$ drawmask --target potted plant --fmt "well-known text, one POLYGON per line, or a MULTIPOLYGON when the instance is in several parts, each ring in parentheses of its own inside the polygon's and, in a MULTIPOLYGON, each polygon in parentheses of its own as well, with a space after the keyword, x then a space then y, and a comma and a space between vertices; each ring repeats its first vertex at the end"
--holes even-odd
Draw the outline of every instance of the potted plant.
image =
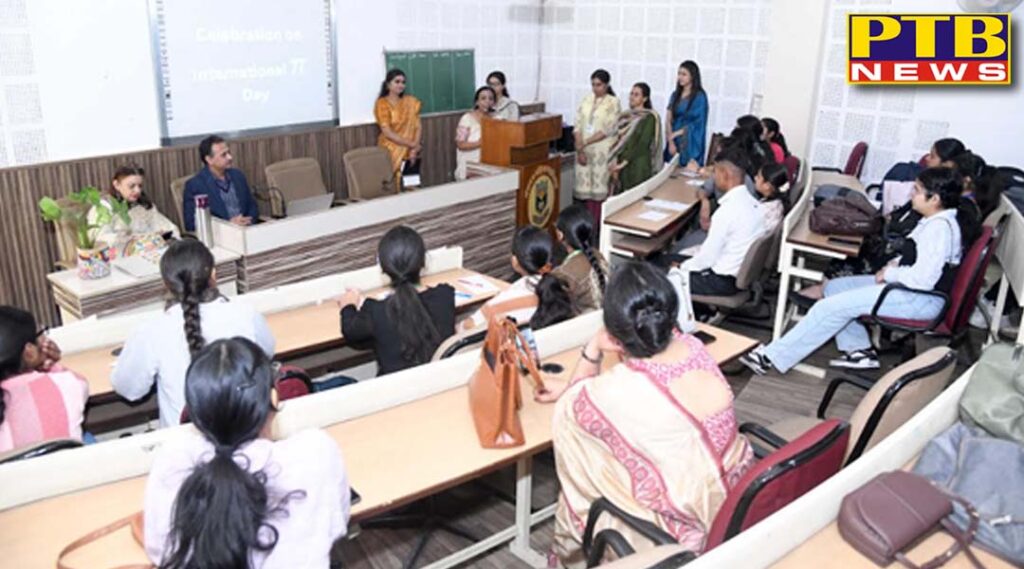
POLYGON ((110 257, 108 244, 95 241, 96 230, 111 222, 116 215, 128 226, 131 222, 128 212, 128 205, 121 200, 110 200, 105 205, 101 199, 101 193, 97 188, 89 186, 67 196, 72 203, 63 208, 56 200, 49 197, 42 198, 38 203, 43 220, 60 224, 65 223, 74 233, 77 256, 77 264, 78 276, 83 279, 96 279, 108 276, 110 272, 110 257), (95 220, 91 224, 88 218, 88 213, 94 206, 97 213, 95 220))

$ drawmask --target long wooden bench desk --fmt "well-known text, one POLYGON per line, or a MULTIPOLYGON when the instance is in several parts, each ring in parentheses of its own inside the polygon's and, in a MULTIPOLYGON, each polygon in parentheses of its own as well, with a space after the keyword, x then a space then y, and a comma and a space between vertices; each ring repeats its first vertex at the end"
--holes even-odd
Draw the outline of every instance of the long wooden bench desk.
MULTIPOLYGON (((333 300, 266 315, 267 321, 276 341, 276 356, 281 359, 340 346, 345 343, 340 331, 340 316, 336 305, 333 300)), ((64 357, 61 364, 88 379, 90 399, 94 404, 118 398, 110 382, 110 374, 117 357, 112 353, 122 343, 118 342, 75 353, 64 357)), ((467 269, 453 269, 422 278, 424 286, 434 286, 438 284, 449 284, 457 290, 456 305, 458 310, 464 310, 478 305, 508 287, 508 283, 467 269), (494 287, 482 290, 471 285, 478 279, 483 279, 494 287)), ((377 289, 367 293, 370 297, 382 295, 388 289, 377 289)))
MULTIPOLYGON (((552 406, 533 402, 530 383, 523 381, 524 405, 520 413, 526 440, 524 447, 488 451, 479 446, 468 405, 468 391, 464 383, 477 365, 477 354, 469 353, 390 376, 385 376, 372 383, 400 380, 404 384, 420 381, 434 381, 438 373, 452 373, 455 387, 419 399, 330 425, 325 428, 343 451, 351 485, 362 495, 362 500, 352 508, 352 520, 359 521, 512 464, 517 464, 516 524, 432 565, 447 568, 511 540, 510 550, 533 566, 547 566, 543 556, 529 548, 529 535, 532 525, 553 515, 553 505, 531 514, 532 480, 532 456, 550 447, 552 406)), ((141 509, 146 476, 135 477, 33 502, 0 512, 0 558, 11 567, 52 567, 62 546, 99 527, 141 509)), ((600 323, 600 313, 593 313, 536 333, 543 359, 563 364, 565 370, 557 375, 544 374, 546 382, 567 381, 578 356, 578 346, 584 344, 600 323)), ((120 531, 74 553, 69 561, 74 568, 86 569, 146 561, 144 553, 127 531, 120 531)), ((319 416, 338 412, 335 402, 362 396, 345 390, 378 388, 362 384, 286 402, 277 424, 287 415, 290 425, 282 428, 289 433, 322 420, 319 416)), ((751 350, 756 341, 715 327, 701 326, 718 339, 707 347, 720 364, 751 350)), ((71 459, 71 455, 59 453, 42 459, 71 459)), ((24 476, 26 472, 8 472, 8 477, 24 476)), ((394 386, 380 385, 380 389, 394 390, 394 386)))

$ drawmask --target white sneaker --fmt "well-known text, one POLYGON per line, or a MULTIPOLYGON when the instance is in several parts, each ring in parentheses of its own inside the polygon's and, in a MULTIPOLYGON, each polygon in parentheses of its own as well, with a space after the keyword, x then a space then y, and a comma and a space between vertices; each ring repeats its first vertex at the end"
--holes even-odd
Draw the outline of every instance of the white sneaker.
POLYGON ((830 360, 829 367, 860 370, 867 369, 880 369, 880 363, 877 354, 874 349, 863 349, 843 354, 840 358, 830 360))
POLYGON ((982 297, 977 303, 969 319, 969 325, 974 328, 981 329, 985 329, 989 327, 989 323, 995 310, 995 303, 982 297))

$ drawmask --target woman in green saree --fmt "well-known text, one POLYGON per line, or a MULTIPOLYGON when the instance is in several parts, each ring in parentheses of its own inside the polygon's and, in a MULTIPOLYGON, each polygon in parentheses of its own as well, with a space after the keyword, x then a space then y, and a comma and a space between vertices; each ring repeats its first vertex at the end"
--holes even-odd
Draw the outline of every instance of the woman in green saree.
POLYGON ((620 114, 617 125, 617 139, 611 150, 611 162, 609 167, 612 173, 612 185, 611 194, 616 194, 634 187, 650 178, 661 168, 663 159, 661 153, 662 146, 660 117, 652 108, 650 97, 650 87, 641 81, 632 87, 629 98, 629 109, 620 114))

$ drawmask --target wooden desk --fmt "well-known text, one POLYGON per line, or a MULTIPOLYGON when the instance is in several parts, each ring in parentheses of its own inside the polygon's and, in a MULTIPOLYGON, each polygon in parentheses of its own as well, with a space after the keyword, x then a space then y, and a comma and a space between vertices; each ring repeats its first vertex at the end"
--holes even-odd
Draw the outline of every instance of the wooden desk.
MULTIPOLYGON (((292 357, 342 345, 344 341, 340 332, 339 312, 335 303, 331 301, 266 315, 267 321, 276 341, 276 356, 281 357, 292 357)), ((96 403, 118 399, 110 382, 110 373, 117 358, 111 352, 120 345, 114 344, 72 354, 63 358, 62 365, 75 371, 87 379, 89 385, 90 401, 96 403)), ((507 288, 508 283, 465 269, 456 269, 423 277, 423 285, 430 286, 445 283, 452 285, 458 291, 472 296, 468 298, 456 298, 457 309, 465 309, 481 303, 494 296, 495 292, 478 293, 458 280, 475 275, 485 278, 501 291, 507 288)), ((368 297, 382 294, 386 289, 369 291, 368 297)))
MULTIPOLYGON (((93 280, 81 280, 73 269, 51 273, 46 275, 65 323, 95 315, 104 315, 112 313, 147 308, 163 301, 165 289, 159 270, 145 277, 137 278, 112 267, 110 277, 93 280)), ((236 253, 216 246, 212 249, 219 286, 225 294, 234 295, 237 272, 236 262, 240 256, 236 253)))
POLYGON ((607 217, 604 223, 631 234, 649 238, 656 236, 667 230, 688 213, 698 200, 697 193, 700 187, 690 183, 697 180, 703 183, 702 179, 680 176, 676 178, 669 178, 656 189, 643 198, 607 217), (685 204, 687 209, 679 211, 659 209, 655 210, 669 215, 657 221, 641 219, 642 213, 652 210, 647 203, 653 199, 657 199, 685 204))
MULTIPOLYGON (((864 187, 857 178, 838 173, 812 170, 806 190, 783 221, 783 237, 779 259, 780 283, 773 329, 773 339, 779 338, 794 315, 793 310, 788 305, 788 292, 796 287, 801 280, 821 282, 825 276, 821 272, 805 268, 805 258, 811 256, 842 260, 857 255, 863 238, 843 236, 838 239, 853 241, 857 244, 840 243, 826 235, 817 234, 810 230, 809 219, 813 204, 813 196, 816 190, 823 185, 830 184, 847 187, 863 193, 864 187)), ((801 363, 799 370, 823 378, 823 371, 801 363)))
MULTIPOLYGON (((351 485, 363 496, 361 502, 352 508, 352 519, 357 521, 375 515, 513 463, 517 463, 516 524, 437 563, 442 567, 452 566, 503 543, 512 540, 511 551, 535 564, 544 560, 528 546, 531 525, 553 516, 554 505, 531 514, 531 456, 551 446, 552 405, 537 404, 530 396, 530 385, 524 381, 524 406, 520 413, 527 444, 513 449, 486 450, 479 447, 468 406, 468 387, 462 386, 403 405, 330 426, 326 429, 343 451, 351 485)), ((7 567, 52 567, 60 550, 68 543, 97 528, 141 509, 146 478, 142 476, 43 500, 0 512, 0 556, 7 567)), ((126 531, 117 532, 74 553, 67 561, 76 569, 105 568, 114 565, 146 562, 145 554, 126 531)), ((755 340, 703 324, 701 328, 718 339, 707 347, 719 364, 734 359, 757 344, 755 340)), ((566 381, 578 356, 578 349, 571 349, 547 359, 564 364, 564 373, 544 376, 548 382, 566 381)))

